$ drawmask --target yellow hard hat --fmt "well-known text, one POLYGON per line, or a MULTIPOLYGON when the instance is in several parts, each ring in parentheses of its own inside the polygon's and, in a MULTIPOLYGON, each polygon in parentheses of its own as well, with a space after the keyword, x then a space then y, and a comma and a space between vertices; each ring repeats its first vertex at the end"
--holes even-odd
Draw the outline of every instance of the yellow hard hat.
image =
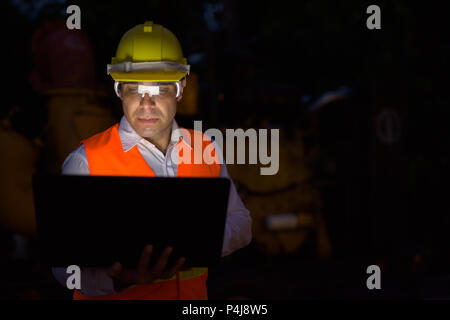
POLYGON ((155 82, 178 81, 190 73, 190 67, 187 63, 187 59, 183 57, 182 49, 179 42, 173 33, 166 28, 151 21, 147 21, 143 24, 139 24, 128 31, 122 36, 116 51, 116 56, 111 59, 111 64, 107 64, 107 73, 110 74, 115 81, 150 81, 155 82))

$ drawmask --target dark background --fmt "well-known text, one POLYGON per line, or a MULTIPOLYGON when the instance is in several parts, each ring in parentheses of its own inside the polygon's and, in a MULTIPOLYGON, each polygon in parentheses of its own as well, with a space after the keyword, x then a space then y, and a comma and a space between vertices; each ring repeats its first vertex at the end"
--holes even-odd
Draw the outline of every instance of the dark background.
MULTIPOLYGON (((47 21, 66 20, 65 8, 72 3, 81 7, 81 31, 90 39, 94 63, 93 86, 106 92, 102 101, 111 108, 116 119, 120 119, 120 108, 112 90, 112 81, 106 74, 106 68, 122 34, 134 25, 151 20, 168 28, 178 37, 192 70, 198 75, 199 101, 196 115, 179 115, 177 119, 183 126, 192 126, 192 119, 202 119, 207 127, 261 127, 278 128, 288 137, 295 136, 295 132, 309 132, 301 142, 306 149, 318 150, 318 156, 309 164, 312 178, 307 182, 320 192, 320 206, 333 247, 332 254, 320 259, 307 248, 314 245, 307 241, 297 250, 287 253, 267 253, 257 241, 226 259, 222 265, 210 271, 209 294, 211 299, 236 297, 285 299, 290 298, 357 297, 372 298, 429 298, 450 296, 446 280, 449 275, 449 208, 444 180, 449 171, 449 110, 448 79, 450 44, 445 7, 409 1, 344 2, 324 1, 240 1, 128 1, 124 2, 100 1, 32 1, 2 1, 1 8, 3 25, 4 81, 0 117, 10 120, 13 130, 30 141, 46 143, 44 134, 49 120, 45 106, 49 98, 31 85, 30 75, 35 65, 31 45, 34 32, 47 21), (383 270, 382 290, 374 294, 365 287, 365 268, 371 264, 379 264, 383 270), (381 9, 381 30, 368 30, 366 7, 376 3, 381 9), (344 87, 349 94, 314 110, 312 106, 325 93, 344 87)), ((25 255, 17 258, 17 231, 5 224, 0 236, 1 298, 70 298, 70 292, 59 285, 39 262, 34 237, 22 236, 28 247, 25 255)), ((46 172, 48 154, 36 164, 36 172, 46 172)), ((13 147, 0 150, 5 154, 13 151, 13 147)))

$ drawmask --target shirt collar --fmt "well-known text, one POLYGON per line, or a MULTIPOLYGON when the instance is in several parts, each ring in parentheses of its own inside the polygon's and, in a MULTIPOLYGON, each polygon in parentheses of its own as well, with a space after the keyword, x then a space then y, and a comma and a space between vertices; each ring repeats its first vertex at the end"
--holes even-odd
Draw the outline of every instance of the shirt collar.
MULTIPOLYGON (((120 120, 119 129, 118 127, 119 134, 124 152, 127 152, 140 142, 140 141, 145 139, 136 133, 136 132, 129 123, 124 114, 120 120)), ((174 143, 178 143, 181 138, 185 144, 190 148, 192 148, 190 144, 188 139, 184 136, 177 123, 174 118, 172 123, 171 138, 169 144, 174 143)))

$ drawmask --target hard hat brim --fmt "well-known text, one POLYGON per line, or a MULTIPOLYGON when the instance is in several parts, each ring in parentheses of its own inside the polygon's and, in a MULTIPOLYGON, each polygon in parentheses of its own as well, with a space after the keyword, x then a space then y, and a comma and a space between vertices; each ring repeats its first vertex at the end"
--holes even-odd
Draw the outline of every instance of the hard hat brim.
POLYGON ((175 70, 150 70, 146 71, 126 72, 111 72, 110 74, 112 78, 116 81, 138 81, 143 82, 141 81, 156 82, 165 82, 163 81, 171 82, 175 82, 180 80, 185 77, 188 73, 175 70))

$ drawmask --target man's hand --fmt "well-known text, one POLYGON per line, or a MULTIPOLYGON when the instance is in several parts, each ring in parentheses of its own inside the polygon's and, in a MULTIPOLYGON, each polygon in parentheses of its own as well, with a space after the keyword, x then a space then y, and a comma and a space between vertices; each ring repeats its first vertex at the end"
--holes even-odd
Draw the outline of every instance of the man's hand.
POLYGON ((146 284, 151 283, 158 279, 166 279, 170 278, 180 270, 185 261, 185 257, 181 257, 174 266, 169 269, 165 267, 169 257, 174 248, 168 247, 164 250, 156 264, 151 270, 149 267, 150 259, 153 249, 153 245, 147 245, 143 250, 137 269, 124 269, 120 262, 115 262, 112 266, 108 268, 107 273, 109 276, 115 280, 115 285, 122 287, 126 287, 135 284, 146 284))

